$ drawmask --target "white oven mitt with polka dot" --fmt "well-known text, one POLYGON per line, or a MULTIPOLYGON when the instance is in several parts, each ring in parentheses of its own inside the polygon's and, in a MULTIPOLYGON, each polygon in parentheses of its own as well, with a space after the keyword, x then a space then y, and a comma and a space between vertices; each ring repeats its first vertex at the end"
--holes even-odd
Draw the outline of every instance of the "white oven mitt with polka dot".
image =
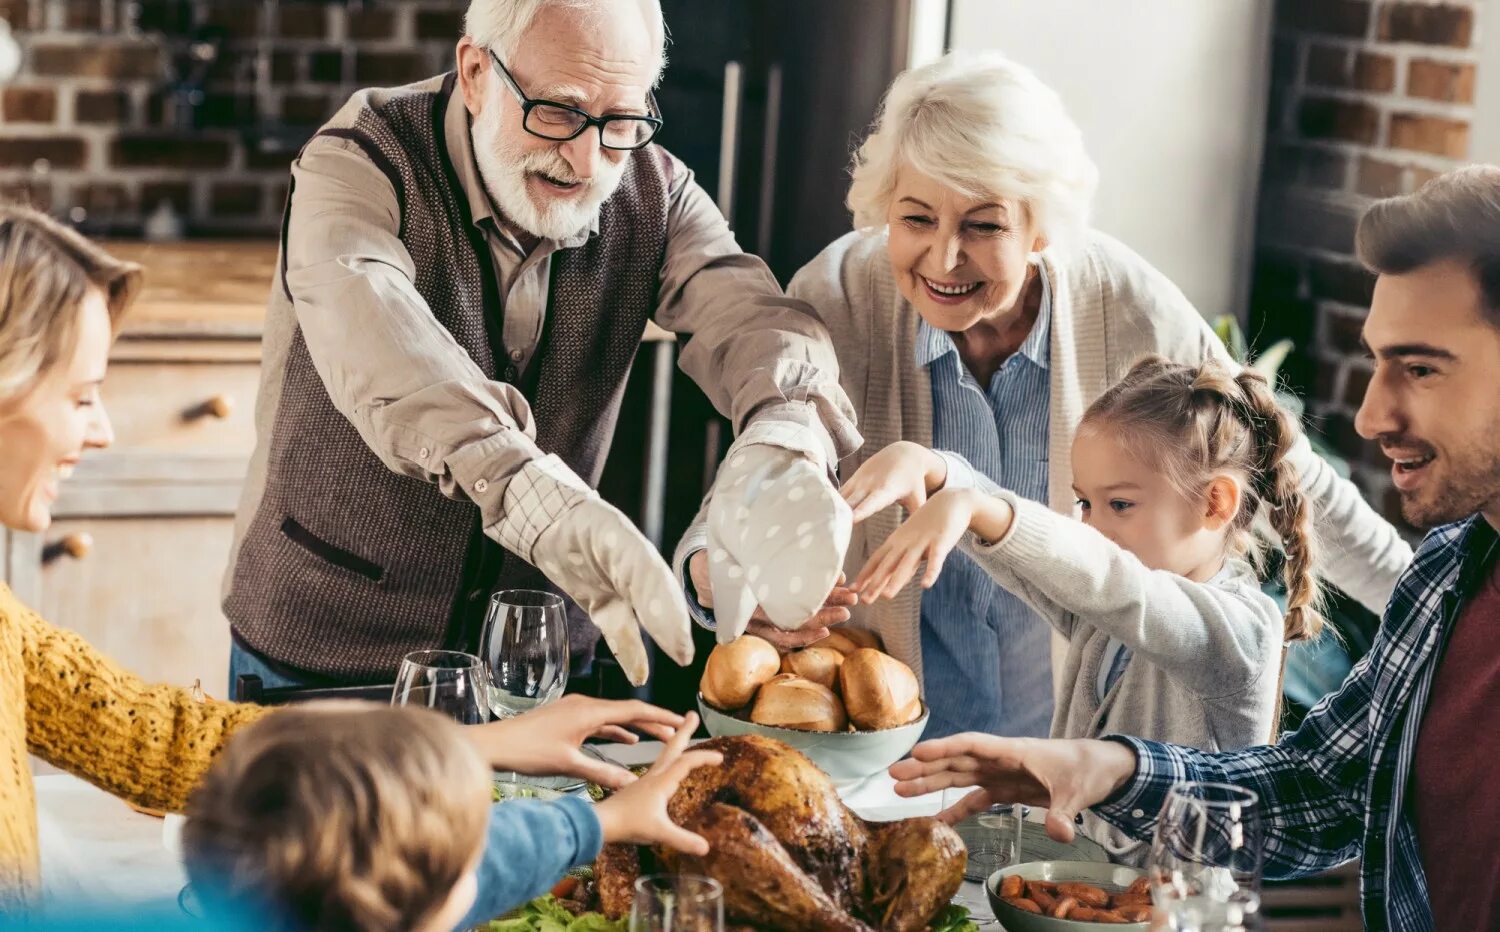
POLYGON ((717 477, 707 514, 707 544, 718 642, 729 643, 744 632, 757 604, 777 627, 794 630, 820 609, 841 572, 852 529, 851 510, 830 481, 823 450, 810 443, 807 431, 798 424, 752 423, 732 447, 717 477))
POLYGON ((694 650, 685 596, 659 552, 622 513, 605 501, 554 454, 530 462, 510 480, 505 492, 502 518, 492 530, 500 544, 533 564, 581 606, 600 630, 632 685, 644 685, 649 673, 648 658, 637 626, 645 629, 671 658, 684 667, 692 661, 694 650))

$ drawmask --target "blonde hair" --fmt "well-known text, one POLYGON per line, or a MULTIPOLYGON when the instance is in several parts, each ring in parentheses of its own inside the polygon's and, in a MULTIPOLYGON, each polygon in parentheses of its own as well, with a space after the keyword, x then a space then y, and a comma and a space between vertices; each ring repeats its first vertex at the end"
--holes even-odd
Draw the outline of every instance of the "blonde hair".
POLYGON ((1298 472, 1287 456, 1301 434, 1296 421, 1277 403, 1269 383, 1259 374, 1246 369, 1236 376, 1212 360, 1195 367, 1178 364, 1156 355, 1138 361, 1121 381, 1099 397, 1085 413, 1081 428, 1107 425, 1117 436, 1128 439, 1141 459, 1159 466, 1182 495, 1198 498, 1212 477, 1226 472, 1241 475, 1246 483, 1239 509, 1231 524, 1230 548, 1253 556, 1256 549, 1250 527, 1263 506, 1286 551, 1284 574, 1289 607, 1284 622, 1285 642, 1314 639, 1325 624, 1317 608, 1321 595, 1315 569, 1318 557, 1310 504, 1300 489, 1298 472))
POLYGON ((76 232, 29 207, 0 203, 0 404, 24 394, 74 350, 80 324, 79 308, 90 288, 97 288, 104 294, 114 330, 140 288, 141 270, 136 264, 118 260, 76 232))
POLYGON ((1414 193, 1376 201, 1361 218, 1356 233, 1356 249, 1362 262, 1375 273, 1399 275, 1447 258, 1470 266, 1479 283, 1490 322, 1500 326, 1500 167, 1479 164, 1457 169, 1435 177, 1414 193))
MULTIPOLYGON (((542 9, 549 6, 561 6, 588 14, 596 14, 604 7, 622 0, 471 0, 466 12, 464 24, 465 33, 481 47, 493 50, 509 68, 523 38, 542 9)), ((667 36, 660 0, 635 0, 641 7, 658 52, 658 61, 653 84, 659 81, 666 62, 665 48, 667 36)))
POLYGON ((276 711, 235 736, 191 798, 182 837, 190 878, 212 910, 270 914, 270 928, 400 932, 420 927, 439 912, 482 848, 491 796, 489 772, 453 722, 429 710, 346 703, 315 703, 276 711))
POLYGON ((970 197, 993 196, 1021 203, 1051 244, 1065 249, 1080 242, 1088 227, 1090 207, 1099 175, 1084 146, 1082 135, 1057 94, 1028 69, 998 53, 951 53, 935 62, 899 75, 888 90, 875 124, 854 157, 847 200, 856 228, 885 226, 900 167, 906 164, 970 197))

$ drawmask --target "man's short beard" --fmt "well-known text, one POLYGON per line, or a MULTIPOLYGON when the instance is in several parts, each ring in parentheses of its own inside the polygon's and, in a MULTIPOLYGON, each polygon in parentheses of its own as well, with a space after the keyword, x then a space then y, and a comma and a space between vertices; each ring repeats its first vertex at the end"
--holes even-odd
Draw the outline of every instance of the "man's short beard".
POLYGON ((1425 530, 1462 520, 1478 512, 1488 512, 1496 508, 1497 498, 1500 494, 1500 452, 1493 451, 1483 452, 1475 451, 1475 465, 1457 482, 1451 476, 1447 484, 1430 496, 1418 499, 1398 492, 1403 518, 1415 527, 1425 530))

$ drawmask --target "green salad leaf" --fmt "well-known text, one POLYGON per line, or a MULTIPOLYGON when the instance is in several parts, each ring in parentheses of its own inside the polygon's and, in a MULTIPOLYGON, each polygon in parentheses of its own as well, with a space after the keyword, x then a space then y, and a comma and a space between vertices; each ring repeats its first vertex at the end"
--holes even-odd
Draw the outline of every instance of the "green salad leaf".
POLYGON ((970 909, 957 904, 950 904, 934 919, 930 927, 930 932, 978 932, 978 926, 970 917, 970 909))
POLYGON ((611 920, 599 913, 589 913, 576 917, 554 898, 548 895, 533 900, 509 917, 492 921, 482 928, 482 932, 626 932, 628 926, 624 920, 611 920))

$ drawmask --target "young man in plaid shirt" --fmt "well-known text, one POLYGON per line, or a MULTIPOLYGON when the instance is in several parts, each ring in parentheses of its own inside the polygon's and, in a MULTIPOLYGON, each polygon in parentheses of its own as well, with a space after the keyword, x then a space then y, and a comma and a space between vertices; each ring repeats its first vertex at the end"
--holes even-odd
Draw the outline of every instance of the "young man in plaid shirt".
POLYGON ((1050 741, 967 734, 921 744, 891 770, 904 796, 956 785, 981 788, 943 815, 955 821, 998 801, 1049 805, 1048 832, 1062 841, 1072 838, 1075 815, 1084 807, 1139 837, 1150 838, 1166 792, 1177 781, 1227 782, 1253 790, 1260 798, 1267 876, 1280 879, 1318 872, 1362 857, 1362 908, 1369 930, 1500 930, 1500 793, 1493 778, 1500 760, 1500 431, 1500 167, 1473 166, 1440 176, 1412 195, 1379 201, 1362 218, 1357 236, 1361 260, 1379 275, 1363 336, 1375 368, 1355 425, 1392 460, 1392 475, 1408 522, 1431 529, 1387 606, 1379 636, 1339 690, 1321 701, 1298 730, 1272 745, 1215 754, 1128 737, 1050 741))

